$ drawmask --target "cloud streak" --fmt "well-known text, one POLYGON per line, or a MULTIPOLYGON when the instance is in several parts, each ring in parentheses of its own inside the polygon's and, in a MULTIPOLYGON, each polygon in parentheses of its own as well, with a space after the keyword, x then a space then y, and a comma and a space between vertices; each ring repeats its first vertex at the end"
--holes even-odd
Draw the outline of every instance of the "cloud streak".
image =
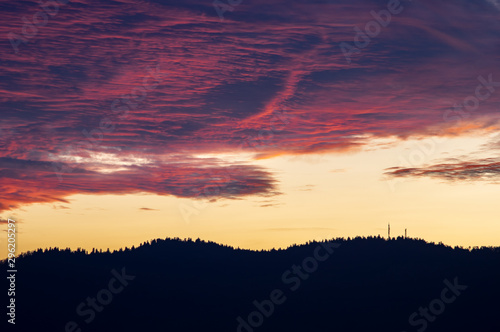
POLYGON ((395 167, 387 169, 385 175, 393 177, 412 177, 417 178, 426 177, 450 181, 487 181, 497 183, 500 179, 500 158, 488 158, 471 161, 460 161, 453 163, 444 163, 414 168, 395 167))
POLYGON ((112 172, 99 170, 100 165, 93 165, 87 169, 74 167, 66 176, 64 182, 59 182, 54 175, 53 164, 48 162, 35 161, 5 158, 0 158, 0 177, 2 181, 2 191, 0 195, 0 211, 13 209, 25 204, 55 202, 70 203, 65 197, 74 194, 115 194, 146 193, 191 198, 207 198, 215 200, 220 198, 233 199, 250 195, 266 197, 280 194, 276 188, 276 181, 270 172, 252 165, 236 164, 227 164, 217 160, 191 160, 182 162, 178 159, 174 162, 144 166, 129 166, 112 172))

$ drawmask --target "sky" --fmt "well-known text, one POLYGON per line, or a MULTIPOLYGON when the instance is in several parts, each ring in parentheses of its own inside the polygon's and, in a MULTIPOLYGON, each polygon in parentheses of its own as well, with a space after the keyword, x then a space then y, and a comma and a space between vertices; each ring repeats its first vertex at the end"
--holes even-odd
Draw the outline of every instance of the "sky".
MULTIPOLYGON (((407 235, 446 244, 464 246, 500 246, 500 224, 497 211, 500 176, 500 8, 499 0, 317 1, 204 0, 196 1, 49 1, 0 2, 0 227, 5 231, 8 218, 16 220, 20 252, 48 247, 115 249, 162 237, 200 238, 244 248, 270 249, 322 238, 387 235, 387 223, 391 223, 392 236, 407 235)), ((6 257, 6 245, 1 247, 0 256, 6 257)))

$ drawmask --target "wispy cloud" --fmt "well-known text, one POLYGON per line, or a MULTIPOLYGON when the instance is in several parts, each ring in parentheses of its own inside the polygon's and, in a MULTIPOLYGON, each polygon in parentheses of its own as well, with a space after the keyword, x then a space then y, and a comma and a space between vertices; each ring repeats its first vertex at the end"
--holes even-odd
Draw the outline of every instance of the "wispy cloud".
POLYGON ((386 175, 394 177, 427 177, 441 179, 449 181, 485 181, 496 182, 500 180, 500 158, 490 158, 486 159, 469 161, 458 161, 454 163, 446 163, 438 164, 415 168, 409 168, 395 167, 387 169, 386 175))
POLYGON ((167 162, 140 166, 130 165, 126 167, 121 166, 112 172, 99 172, 95 170, 96 164, 81 164, 68 166, 72 171, 66 174, 63 182, 58 181, 53 168, 53 164, 49 162, 7 158, 0 158, 0 171, 3 175, 2 182, 3 189, 0 193, 0 210, 8 210, 18 207, 23 204, 46 202, 58 202, 69 203, 64 197, 74 194, 122 194, 143 192, 181 197, 200 198, 200 192, 206 198, 212 199, 225 198, 231 199, 244 196, 253 195, 266 197, 280 194, 276 187, 277 181, 273 177, 272 173, 260 167, 251 165, 228 163, 215 159, 197 159, 193 158, 184 160, 178 157, 172 157, 167 162))
POLYGON ((284 227, 282 228, 267 228, 263 230, 268 231, 276 231, 280 232, 285 231, 330 231, 335 230, 335 228, 315 227, 284 227))
POLYGON ((499 10, 500 10, 500 1, 498 0, 488 0, 486 1, 490 3, 494 6, 499 10))
POLYGON ((297 189, 299 191, 312 191, 315 186, 316 185, 309 184, 307 185, 302 186, 297 189))

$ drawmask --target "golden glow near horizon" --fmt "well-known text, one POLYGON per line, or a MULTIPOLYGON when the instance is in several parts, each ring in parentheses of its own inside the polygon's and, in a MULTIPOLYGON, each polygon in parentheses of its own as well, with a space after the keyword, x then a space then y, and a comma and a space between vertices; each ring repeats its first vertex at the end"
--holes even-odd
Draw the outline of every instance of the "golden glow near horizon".
MULTIPOLYGON (((176 237, 209 240, 242 248, 257 249, 284 248, 290 244, 335 237, 374 236, 386 236, 386 223, 390 222, 393 236, 403 235, 406 227, 409 236, 450 245, 473 246, 500 246, 500 226, 497 209, 500 186, 483 182, 445 182, 441 180, 424 178, 387 181, 383 175, 384 169, 395 166, 418 166, 447 158, 471 154, 480 157, 481 145, 488 140, 487 136, 433 140, 413 140, 395 143, 388 140, 374 141, 373 147, 357 153, 286 156, 251 161, 272 171, 279 182, 278 190, 284 194, 270 197, 251 196, 235 200, 222 199, 212 202, 146 194, 124 195, 76 195, 68 197, 70 204, 58 203, 28 205, 1 215, 3 219, 12 218, 18 222, 18 253, 47 247, 101 249, 137 246, 141 243, 155 238, 176 237)), ((7 256, 6 235, 2 240, 0 255, 2 259, 7 256)), ((222 158, 223 156, 210 154, 199 158, 222 158)), ((227 154, 227 158, 241 160, 241 156, 227 154)), ((3 231, 7 225, 1 225, 3 231)))

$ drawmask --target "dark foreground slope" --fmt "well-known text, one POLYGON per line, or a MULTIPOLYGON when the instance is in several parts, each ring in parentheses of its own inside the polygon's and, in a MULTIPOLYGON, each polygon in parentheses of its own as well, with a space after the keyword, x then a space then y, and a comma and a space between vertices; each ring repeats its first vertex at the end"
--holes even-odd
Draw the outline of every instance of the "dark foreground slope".
MULTIPOLYGON (((16 287, 16 327, 12 330, 23 331, 265 331, 466 331, 500 331, 500 249, 463 250, 407 239, 388 241, 378 238, 350 240, 337 239, 329 243, 313 243, 272 252, 255 252, 235 249, 201 241, 157 240, 135 249, 121 252, 86 254, 82 252, 56 251, 36 252, 18 259, 16 287)), ((4 272, 7 268, 3 262, 0 267, 4 272)), ((2 325, 7 321, 4 314, 2 325)))

